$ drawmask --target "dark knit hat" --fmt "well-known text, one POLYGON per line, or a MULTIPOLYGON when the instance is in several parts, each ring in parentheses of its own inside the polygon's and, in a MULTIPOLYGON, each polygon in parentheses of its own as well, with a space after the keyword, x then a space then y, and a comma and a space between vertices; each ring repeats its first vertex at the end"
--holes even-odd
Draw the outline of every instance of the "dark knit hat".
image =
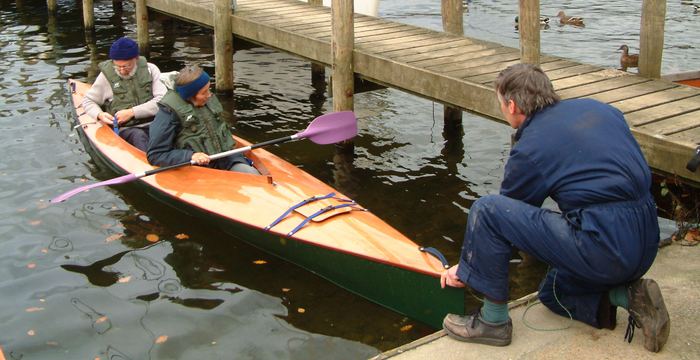
POLYGON ((128 60, 139 56, 139 51, 138 46, 136 42, 126 37, 122 37, 115 41, 112 45, 110 49, 109 55, 110 59, 115 60, 128 60))

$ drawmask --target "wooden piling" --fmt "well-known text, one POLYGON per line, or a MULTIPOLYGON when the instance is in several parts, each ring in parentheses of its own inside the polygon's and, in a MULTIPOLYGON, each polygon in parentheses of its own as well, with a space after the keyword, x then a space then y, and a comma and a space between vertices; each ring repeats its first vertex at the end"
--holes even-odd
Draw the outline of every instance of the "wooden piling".
POLYGON ((148 52, 149 46, 149 36, 148 11, 146 3, 146 0, 135 0, 135 13, 137 29, 137 41, 140 49, 144 54, 148 52))
MULTIPOLYGON (((441 11, 443 30, 447 33, 459 35, 464 35, 463 24, 463 4, 462 0, 442 0, 441 5, 441 11)), ((445 105, 443 112, 444 130, 446 134, 461 134, 463 129, 462 124, 462 110, 458 108, 445 105)))
POLYGON ((47 5, 49 14, 50 13, 55 13, 57 10, 57 0, 47 0, 47 5))
POLYGON ((113 11, 117 12, 118 11, 122 11, 123 9, 123 1, 121 0, 112 0, 113 11))
POLYGON ((661 74, 661 65, 663 52, 664 38, 664 32, 666 8, 666 0, 643 0, 642 11, 640 37, 640 51, 638 68, 640 75, 650 78, 659 79, 661 74))
POLYGON ((93 0, 82 0, 82 4, 83 16, 84 26, 85 30, 94 30, 94 9, 93 0))
POLYGON ((231 0, 214 0, 214 12, 213 16, 214 30, 215 71, 216 81, 216 89, 218 93, 231 93, 233 90, 233 39, 231 17, 232 10, 231 7, 231 0))
POLYGON ((539 26, 540 10, 540 4, 539 0, 520 0, 519 4, 519 19, 518 23, 520 39, 520 46, 521 62, 536 65, 540 65, 540 30, 539 26))
MULTIPOLYGON (((354 7, 353 0, 332 0, 332 19, 331 23, 332 31, 331 49, 332 55, 332 87, 333 107, 334 111, 354 110, 354 77, 353 58, 354 36, 354 7)), ((348 154, 354 152, 354 143, 351 141, 345 141, 336 145, 336 152, 348 154)))
POLYGON ((353 101, 354 89, 353 49, 354 43, 353 12, 354 7, 353 0, 332 0, 332 7, 332 68, 333 72, 332 81, 332 85, 333 107, 335 111, 353 110, 354 105, 353 101))
MULTIPOLYGON (((325 87, 325 67, 324 65, 312 62, 311 64, 312 84, 315 88, 325 87)), ((323 6, 322 0, 308 0, 308 4, 316 6, 323 6)))

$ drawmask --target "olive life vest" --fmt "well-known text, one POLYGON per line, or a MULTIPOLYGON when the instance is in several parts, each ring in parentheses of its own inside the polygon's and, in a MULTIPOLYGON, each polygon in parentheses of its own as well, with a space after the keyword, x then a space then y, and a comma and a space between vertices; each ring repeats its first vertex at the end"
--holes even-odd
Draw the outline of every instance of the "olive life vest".
POLYGON ((175 144, 177 148, 189 148, 196 152, 202 152, 211 155, 233 149, 235 145, 231 132, 227 123, 220 116, 223 110, 221 103, 213 96, 209 99, 205 105, 201 107, 196 107, 182 99, 178 93, 173 90, 169 90, 158 103, 164 106, 175 112, 180 121, 180 130, 175 139, 175 144))
MULTIPOLYGON (((109 82, 113 93, 113 98, 103 105, 104 110, 112 115, 118 111, 131 108, 138 105, 145 103, 153 99, 152 88, 152 77, 149 71, 145 57, 139 56, 137 63, 137 69, 134 75, 128 79, 124 79, 119 76, 113 66, 112 60, 103 61, 99 65, 100 70, 105 76, 109 82)), ((132 126, 152 121, 152 117, 138 119, 132 118, 122 126, 132 126)))

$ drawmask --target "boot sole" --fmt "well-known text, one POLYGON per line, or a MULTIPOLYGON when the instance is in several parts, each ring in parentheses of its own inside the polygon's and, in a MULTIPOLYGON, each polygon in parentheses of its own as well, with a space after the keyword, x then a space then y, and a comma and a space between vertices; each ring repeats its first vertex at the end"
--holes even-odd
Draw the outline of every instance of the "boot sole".
POLYGON ((451 331, 446 327, 443 326, 444 331, 445 330, 449 337, 459 341, 470 343, 474 343, 495 346, 506 346, 511 343, 511 339, 504 340, 502 339, 482 338, 484 337, 478 338, 466 338, 456 334, 451 331))
POLYGON ((649 324, 643 324, 642 328, 645 338, 644 345, 647 350, 652 352, 656 352, 660 351, 667 341, 670 331, 670 319, 658 284, 653 280, 649 279, 645 279, 645 291, 644 295, 653 306, 651 310, 652 314, 649 324))

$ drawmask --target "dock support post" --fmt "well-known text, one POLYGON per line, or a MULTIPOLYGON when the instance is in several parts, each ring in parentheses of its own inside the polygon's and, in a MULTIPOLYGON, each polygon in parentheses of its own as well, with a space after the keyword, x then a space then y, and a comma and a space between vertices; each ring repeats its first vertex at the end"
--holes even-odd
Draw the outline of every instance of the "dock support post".
MULTIPOLYGON (((147 54, 149 47, 149 35, 148 12, 146 4, 146 0, 135 0, 135 13, 137 29, 137 41, 142 54, 147 54)), ((117 2, 113 2, 114 5, 117 2)))
POLYGON ((83 16, 84 27, 86 31, 90 31, 94 30, 94 9, 93 0, 82 0, 82 4, 83 16))
POLYGON ((643 0, 642 9, 640 39, 639 74, 649 78, 659 79, 661 74, 661 65, 663 52, 664 38, 664 32, 666 8, 666 0, 643 0))
POLYGON ((539 0, 520 0, 518 28, 519 26, 520 44, 521 62, 540 66, 540 30, 539 26, 540 10, 540 4, 539 0))
MULTIPOLYGON (((311 73, 312 85, 316 88, 325 88, 325 66, 321 64, 313 63, 312 61, 311 66, 311 73)), ((308 4, 315 6, 323 6, 322 0, 308 0, 308 4)))
MULTIPOLYGON (((354 7, 353 0, 332 0, 332 39, 331 43, 332 59, 332 83, 333 111, 339 111, 354 110, 354 77, 353 58, 354 36, 354 7)), ((354 153, 354 145, 352 141, 345 141, 337 145, 337 151, 341 152, 350 153, 354 153)))
POLYGON ((57 0, 47 0, 48 13, 53 14, 57 11, 57 0))
POLYGON ((214 0, 214 37, 215 65, 216 87, 217 93, 232 93, 233 89, 233 39, 231 17, 232 10, 231 5, 231 0, 214 0))
MULTIPOLYGON (((463 23, 463 0, 442 0, 441 5, 441 12, 443 28, 446 33, 464 36, 463 23)), ((446 134, 457 133, 461 135, 463 129, 462 124, 462 111, 461 109, 445 105, 443 110, 444 130, 446 134)))
POLYGON ((123 9, 123 0, 112 0, 113 11, 122 11, 123 9))

